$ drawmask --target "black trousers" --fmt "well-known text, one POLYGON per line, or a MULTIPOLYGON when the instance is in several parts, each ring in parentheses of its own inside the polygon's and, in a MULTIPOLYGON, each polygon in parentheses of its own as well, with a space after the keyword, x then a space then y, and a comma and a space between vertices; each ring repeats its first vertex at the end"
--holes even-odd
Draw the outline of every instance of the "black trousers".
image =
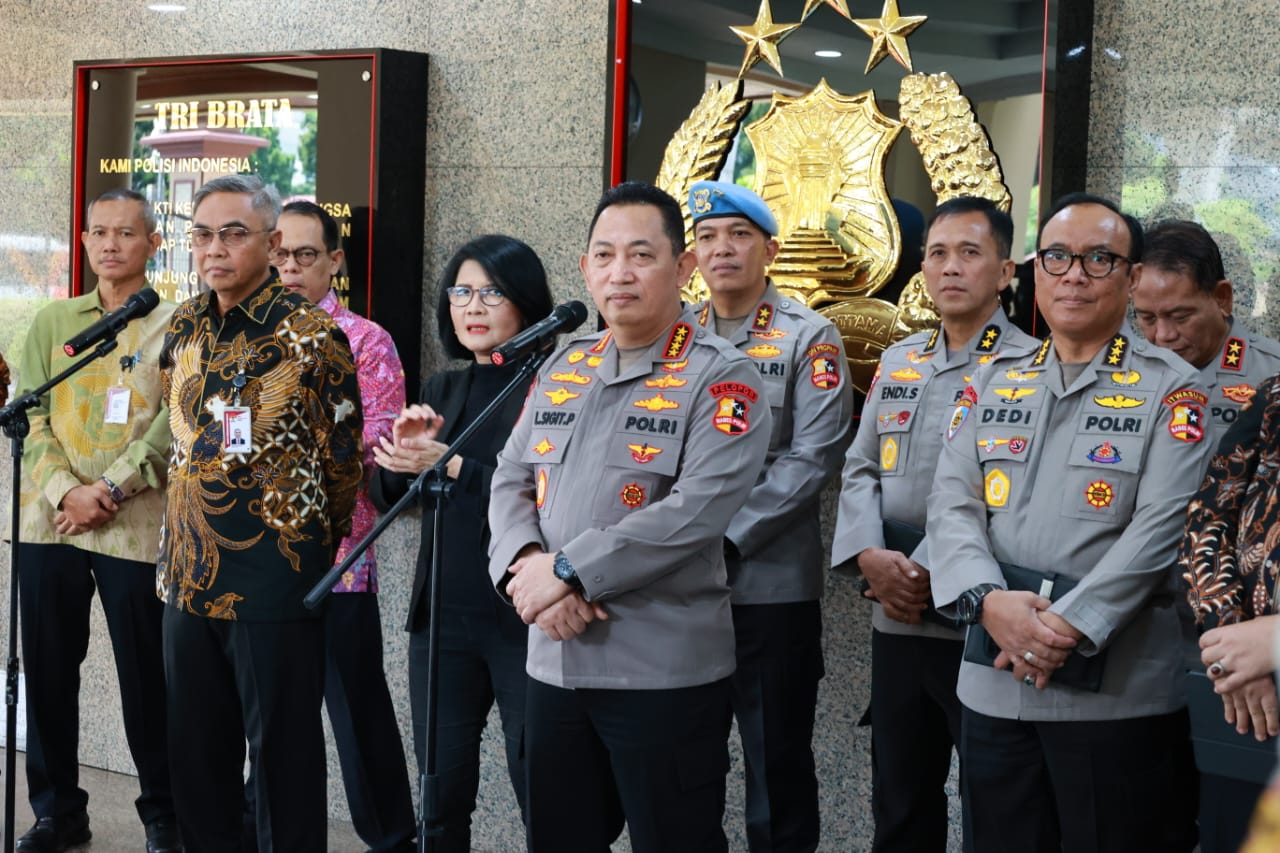
POLYGON ((257 841, 263 853, 312 853, 327 849, 326 762, 321 711, 324 686, 324 639, 322 619, 267 623, 208 619, 165 606, 163 621, 170 759, 175 803, 187 853, 240 853, 244 799, 243 773, 246 737, 254 776, 257 841))
MULTIPOLYGON (((470 849, 470 827, 478 793, 481 737, 496 698, 501 718, 509 778, 523 817, 527 816, 524 754, 525 702, 528 678, 525 669, 528 629, 511 610, 508 619, 484 613, 445 609, 441 620, 436 764, 440 834, 434 840, 435 853, 467 853, 470 849)), ((424 629, 410 635, 409 652, 410 695, 419 778, 425 765, 426 689, 429 633, 424 629)))
POLYGON ((728 848, 722 825, 728 764, 727 742, 730 720, 728 679, 695 687, 661 690, 562 689, 530 678, 526 711, 529 814, 528 853, 607 853, 626 821, 634 853, 725 853, 728 848))
POLYGON ((973 826, 975 849, 982 853, 1186 853, 1196 847, 1195 809, 1186 809, 1188 777, 1183 768, 1190 745, 1188 716, 1185 710, 1165 715, 1118 720, 1070 722, 1033 722, 994 718, 963 708, 961 745, 963 793, 973 826))
POLYGON ((732 677, 732 707, 741 737, 745 764, 745 815, 748 844, 753 853, 809 853, 817 849, 820 832, 818 787, 812 743, 818 686, 824 674, 821 609, 818 601, 765 605, 732 605, 738 666, 732 677))
MULTIPOLYGON (((953 746, 960 742, 961 706, 955 690, 964 645, 960 641, 872 631, 872 684, 869 716, 872 730, 872 810, 875 823, 873 853, 946 853, 948 839, 948 801, 944 787, 950 770, 953 746)), ((966 849, 973 849, 966 833, 966 849)))
POLYGON ((134 803, 144 824, 173 814, 166 736, 164 671, 161 649, 161 618, 164 607, 155 594, 155 565, 96 554, 66 544, 20 544, 19 590, 21 634, 26 696, 26 768, 31 808, 38 819, 85 811, 89 795, 78 784, 78 753, 80 668, 87 654, 90 632, 90 605, 96 587, 107 623, 120 687, 125 733, 139 777, 141 793, 134 803))
POLYGON ((361 592, 330 594, 324 619, 326 658, 324 699, 335 740, 354 830, 374 852, 414 850, 417 829, 403 746, 394 709, 384 673, 380 616, 377 594, 361 592))
POLYGON ((1236 853, 1243 844, 1248 834, 1251 820, 1259 800, 1266 789, 1266 784, 1203 773, 1200 776, 1200 804, 1199 819, 1200 853, 1236 853))

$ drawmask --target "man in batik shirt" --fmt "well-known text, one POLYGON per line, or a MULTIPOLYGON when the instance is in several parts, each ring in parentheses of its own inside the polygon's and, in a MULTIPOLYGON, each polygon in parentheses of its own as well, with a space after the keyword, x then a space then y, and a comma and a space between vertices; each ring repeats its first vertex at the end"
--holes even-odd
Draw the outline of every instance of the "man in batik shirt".
POLYGON ((205 183, 194 196, 191 234, 195 266, 209 291, 187 301, 174 313, 162 355, 163 384, 173 434, 168 495, 158 571, 158 592, 167 605, 163 621, 170 755, 175 803, 190 851, 238 849, 242 825, 244 742, 247 737, 255 780, 256 826, 260 850, 326 850, 326 769, 320 709, 323 694, 324 652, 321 613, 307 610, 302 598, 332 564, 338 541, 348 531, 361 475, 361 406, 353 361, 345 336, 325 313, 279 284, 268 262, 280 242, 278 196, 255 176, 227 176, 205 183), (231 443, 236 429, 249 438, 247 446, 231 443))

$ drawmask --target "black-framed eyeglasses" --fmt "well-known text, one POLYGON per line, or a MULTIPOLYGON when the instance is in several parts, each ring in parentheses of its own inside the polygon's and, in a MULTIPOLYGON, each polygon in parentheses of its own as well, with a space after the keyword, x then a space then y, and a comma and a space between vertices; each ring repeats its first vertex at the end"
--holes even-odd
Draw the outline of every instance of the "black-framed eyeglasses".
POLYGON ((274 250, 269 254, 273 266, 280 267, 287 263, 291 256, 300 267, 309 267, 315 263, 321 252, 313 248, 303 247, 292 250, 280 248, 274 250))
POLYGON ((1056 276, 1065 275, 1078 258, 1085 276, 1092 278, 1102 278, 1108 276, 1114 269, 1117 262, 1123 261, 1132 265, 1135 261, 1123 255, 1104 250, 1093 250, 1082 253, 1073 253, 1057 248, 1040 249, 1036 254, 1045 273, 1056 276))
POLYGON ((271 229, 253 230, 240 226, 229 226, 216 230, 200 227, 193 227, 189 232, 190 239, 194 246, 202 248, 209 246, 216 235, 225 247, 232 248, 240 247, 245 244, 251 234, 260 233, 270 233, 271 229))
POLYGON ((500 289, 491 286, 477 289, 467 286, 453 286, 445 289, 451 304, 458 307, 464 307, 470 304, 475 294, 479 294, 482 304, 491 307, 499 306, 506 301, 506 296, 500 289))

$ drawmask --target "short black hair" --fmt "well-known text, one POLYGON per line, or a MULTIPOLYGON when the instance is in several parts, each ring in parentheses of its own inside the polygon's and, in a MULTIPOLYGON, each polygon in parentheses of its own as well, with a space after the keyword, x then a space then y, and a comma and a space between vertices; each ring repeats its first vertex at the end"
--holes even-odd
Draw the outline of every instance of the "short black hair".
POLYGON ((971 196, 959 196, 940 203, 929 219, 924 233, 926 245, 928 235, 936 222, 947 217, 974 212, 983 214, 989 222, 989 230, 1001 259, 1009 259, 1012 248, 1014 226, 1011 217, 997 206, 995 202, 986 198, 971 196))
POLYGON ((1057 214, 1069 207, 1088 204, 1100 205, 1123 219, 1129 229, 1130 245, 1127 257, 1132 263, 1138 263, 1143 256, 1144 244, 1144 233, 1141 223, 1134 217, 1123 212, 1116 203, 1107 198, 1084 192, 1073 192, 1057 198, 1041 221, 1037 236, 1037 249, 1041 248, 1041 241, 1044 229, 1057 214))
POLYGON ((501 290, 519 312, 525 328, 549 315, 553 307, 553 301, 542 262, 532 248, 518 239, 505 235, 489 234, 474 238, 456 250, 446 265, 439 280, 437 308, 438 331, 444 352, 452 358, 463 359, 473 358, 473 354, 458 339, 453 325, 447 288, 454 286, 460 268, 465 261, 473 260, 483 268, 491 284, 501 290))
POLYGON ((281 211, 281 215, 289 214, 309 216, 318 220, 322 226, 323 240, 327 251, 331 253, 337 251, 340 246, 340 234, 337 222, 324 208, 314 202, 303 200, 298 200, 286 204, 281 211))
POLYGON ((146 197, 137 191, 126 187, 118 187, 107 190, 87 204, 85 222, 87 227, 92 215, 93 206, 100 202, 121 201, 132 201, 141 205, 141 213, 148 235, 157 231, 157 218, 153 207, 146 197))
POLYGON ((588 245, 599 217, 609 207, 621 205, 649 205, 657 208, 662 218, 663 230, 670 239, 673 256, 679 256, 686 248, 684 217, 679 202, 662 189, 647 183, 635 181, 628 181, 606 190, 599 201, 589 227, 588 245))
POLYGON ((1145 247, 1142 257, 1143 263, 1165 271, 1183 273, 1190 277, 1201 291, 1212 293, 1218 283, 1226 278, 1224 265, 1219 247, 1208 231, 1201 225, 1193 221, 1178 219, 1168 219, 1157 223, 1145 232, 1145 247))

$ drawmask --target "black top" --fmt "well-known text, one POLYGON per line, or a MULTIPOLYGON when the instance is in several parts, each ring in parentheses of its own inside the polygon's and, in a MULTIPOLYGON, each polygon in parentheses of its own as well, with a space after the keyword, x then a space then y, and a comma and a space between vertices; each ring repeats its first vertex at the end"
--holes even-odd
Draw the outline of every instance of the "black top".
MULTIPOLYGON (((505 444, 522 409, 528 389, 527 385, 516 390, 460 451, 463 462, 450 499, 445 506, 441 585, 443 610, 485 614, 524 627, 513 609, 498 597, 489 578, 487 550, 490 535, 487 518, 490 485, 496 465, 497 455, 505 444)), ((517 374, 519 362, 502 366, 475 364, 463 369, 435 374, 423 384, 419 399, 444 417, 446 423, 438 439, 448 445, 517 374)), ((429 592, 427 585, 432 547, 434 504, 429 501, 423 511, 421 541, 406 627, 407 631, 419 631, 427 627, 429 592)), ((380 470, 371 483, 371 499, 383 512, 404 494, 413 477, 380 470)))

